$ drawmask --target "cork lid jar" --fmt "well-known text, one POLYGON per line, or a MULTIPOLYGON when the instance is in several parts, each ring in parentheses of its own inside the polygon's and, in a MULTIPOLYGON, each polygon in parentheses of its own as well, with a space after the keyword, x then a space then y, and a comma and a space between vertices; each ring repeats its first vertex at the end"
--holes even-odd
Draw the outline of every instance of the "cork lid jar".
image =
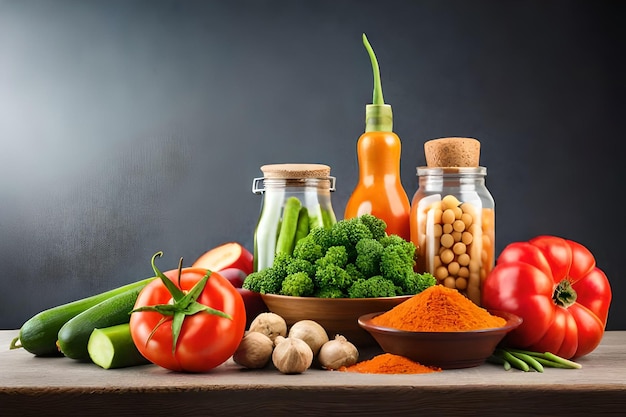
POLYGON ((411 203, 411 241, 416 245, 417 261, 416 269, 433 274, 439 284, 459 290, 476 304, 480 306, 482 285, 495 263, 495 202, 485 183, 487 169, 480 165, 480 142, 474 138, 450 137, 427 141, 424 145, 427 166, 417 167, 418 186, 411 203))
POLYGON ((330 227, 336 220, 331 201, 331 192, 335 191, 335 178, 330 175, 330 166, 321 164, 293 163, 263 165, 260 169, 265 176, 253 179, 252 192, 263 196, 260 213, 254 236, 254 266, 256 271, 272 266, 275 255, 284 253, 291 254, 298 240, 307 235, 315 227, 330 227))

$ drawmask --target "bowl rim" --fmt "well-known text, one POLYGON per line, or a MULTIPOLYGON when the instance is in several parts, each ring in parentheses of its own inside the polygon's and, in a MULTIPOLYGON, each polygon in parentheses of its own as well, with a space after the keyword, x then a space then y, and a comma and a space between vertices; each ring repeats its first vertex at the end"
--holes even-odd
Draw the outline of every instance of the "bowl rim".
POLYGON ((372 324, 371 319, 386 312, 385 311, 363 314, 358 319, 358 324, 367 331, 393 335, 404 337, 417 335, 435 337, 448 337, 456 335, 475 335, 495 333, 508 332, 520 326, 524 320, 521 317, 509 312, 498 310, 486 309, 491 314, 503 318, 507 320, 505 326, 471 330, 449 331, 410 331, 372 324))
POLYGON ((262 298, 278 299, 287 300, 285 299, 300 300, 316 300, 330 302, 352 302, 375 301, 391 301, 395 300, 408 299, 415 295, 403 295, 387 297, 380 297, 358 298, 328 298, 308 296, 309 297, 293 296, 284 295, 276 294, 265 294, 259 293, 262 298))

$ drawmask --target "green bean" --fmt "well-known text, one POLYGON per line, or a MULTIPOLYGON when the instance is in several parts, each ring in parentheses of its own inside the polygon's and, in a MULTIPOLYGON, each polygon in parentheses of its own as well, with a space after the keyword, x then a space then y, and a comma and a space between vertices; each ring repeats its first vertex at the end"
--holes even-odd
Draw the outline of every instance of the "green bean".
POLYGON ((490 356, 487 360, 492 363, 500 365, 503 365, 504 370, 507 371, 511 369, 511 363, 506 360, 500 356, 498 356, 494 354, 490 356))
POLYGON ((561 357, 549 352, 545 352, 544 354, 546 359, 559 363, 563 364, 575 369, 579 369, 583 366, 578 363, 561 357))
POLYGON ((569 369, 573 369, 572 366, 557 362, 552 361, 544 358, 543 357, 535 356, 534 359, 542 364, 543 366, 548 367, 556 368, 569 369))
POLYGON ((544 369, 541 363, 534 357, 525 353, 514 351, 510 351, 510 353, 521 360, 525 362, 531 367, 537 371, 542 373, 544 369))
POLYGON ((544 367, 549 367, 565 369, 579 369, 583 367, 578 363, 564 358, 549 352, 542 353, 512 348, 499 348, 493 353, 508 360, 511 360, 509 355, 513 356, 521 362, 524 362, 526 366, 521 365, 519 362, 512 363, 516 368, 524 370, 531 367, 539 372, 543 372, 544 367))
POLYGON ((511 352, 516 352, 528 355, 534 357, 539 357, 543 358, 545 354, 540 352, 529 351, 520 349, 512 348, 505 349, 511 352))
POLYGON ((508 351, 504 350, 501 351, 504 359, 511 363, 512 366, 525 372, 529 372, 530 371, 530 367, 527 363, 522 360, 518 358, 508 351))

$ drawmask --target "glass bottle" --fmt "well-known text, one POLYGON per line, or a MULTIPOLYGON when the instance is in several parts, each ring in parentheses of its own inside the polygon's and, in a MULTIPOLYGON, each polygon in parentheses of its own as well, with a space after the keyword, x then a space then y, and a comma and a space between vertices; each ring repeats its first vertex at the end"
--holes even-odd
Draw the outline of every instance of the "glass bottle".
POLYGON ((263 196, 261 209, 254 235, 254 270, 257 271, 272 266, 276 252, 293 251, 296 241, 305 236, 315 227, 329 227, 337 221, 331 202, 331 192, 335 191, 335 178, 330 175, 330 167, 322 164, 273 164, 260 167, 265 177, 253 179, 252 192, 263 196))
POLYGON ((476 304, 480 306, 482 284, 495 263, 495 202, 485 185, 486 167, 417 167, 418 188, 412 200, 410 221, 411 227, 411 240, 417 248, 417 272, 431 272, 440 284, 457 289, 476 304))

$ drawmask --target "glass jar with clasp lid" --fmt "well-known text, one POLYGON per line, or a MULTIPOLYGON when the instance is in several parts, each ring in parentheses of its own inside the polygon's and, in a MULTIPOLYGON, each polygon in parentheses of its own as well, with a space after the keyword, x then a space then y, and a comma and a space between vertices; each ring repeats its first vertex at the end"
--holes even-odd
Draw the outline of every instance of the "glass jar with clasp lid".
POLYGON ((270 164, 260 168, 265 176, 253 179, 252 192, 263 196, 260 214, 254 234, 254 270, 257 271, 272 266, 276 253, 291 253, 297 241, 308 234, 315 227, 329 227, 337 221, 331 203, 331 192, 335 191, 335 178, 330 175, 330 167, 322 164, 270 164))
POLYGON ((440 284, 457 289, 476 304, 480 306, 482 283, 494 265, 495 243, 495 202, 485 184, 486 167, 417 167, 418 188, 412 200, 411 215, 411 240, 417 248, 417 270, 432 273, 440 284))

